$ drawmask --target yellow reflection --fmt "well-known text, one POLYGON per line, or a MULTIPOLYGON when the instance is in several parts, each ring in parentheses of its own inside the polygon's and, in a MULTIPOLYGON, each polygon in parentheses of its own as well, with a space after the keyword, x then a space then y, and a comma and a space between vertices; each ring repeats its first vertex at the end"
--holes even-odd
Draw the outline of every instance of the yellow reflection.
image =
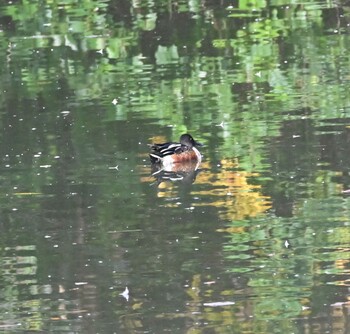
MULTIPOLYGON (((202 195, 207 195, 211 199, 211 203, 199 203, 199 205, 211 205, 219 208, 219 215, 221 219, 230 220, 236 219, 238 220, 247 217, 253 217, 268 210, 271 206, 270 202, 268 197, 261 194, 261 186, 249 184, 249 179, 258 176, 260 174, 243 171, 234 171, 233 169, 238 167, 238 162, 233 159, 225 159, 221 161, 221 169, 217 174, 213 175, 209 173, 200 173, 195 183, 210 183, 212 187, 207 187, 199 193, 202 195)), ((212 169, 208 166, 202 167, 212 169)))
MULTIPOLYGON (((199 201, 195 201, 191 204, 195 207, 202 206, 213 206, 218 208, 220 218, 226 220, 238 220, 249 217, 254 217, 261 213, 265 212, 271 207, 270 198, 261 194, 261 185, 254 185, 249 183, 250 179, 258 177, 259 173, 248 172, 243 170, 237 171, 239 164, 236 159, 225 159, 221 161, 220 170, 214 174, 210 172, 213 168, 207 160, 203 162, 198 166, 178 171, 173 171, 178 175, 183 176, 183 179, 167 176, 167 179, 159 179, 155 182, 158 189, 157 196, 161 198, 173 199, 179 197, 179 184, 184 183, 195 183, 196 187, 191 188, 191 194, 201 199, 199 201)), ((172 201, 164 202, 164 206, 171 207, 178 206, 178 204, 172 201)), ((140 178, 142 182, 150 182, 150 176, 140 178)), ((144 166, 143 174, 147 176, 147 169, 150 166, 144 166)), ((155 138, 154 141, 162 142, 162 138, 155 138)), ((148 169, 148 176, 152 173, 148 169)))

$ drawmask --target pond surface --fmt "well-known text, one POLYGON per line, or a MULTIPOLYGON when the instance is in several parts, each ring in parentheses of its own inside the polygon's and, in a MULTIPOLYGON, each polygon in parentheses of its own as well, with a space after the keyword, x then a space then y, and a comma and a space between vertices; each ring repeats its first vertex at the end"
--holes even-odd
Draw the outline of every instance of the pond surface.
POLYGON ((157 1, 66 1, 56 3, 49 1, 3 2, 0 6, 0 51, 3 61, 0 71, 0 231, 0 331, 11 333, 35 332, 82 333, 350 333, 349 311, 350 261, 350 17, 348 3, 314 2, 157 1), (178 140, 182 133, 191 133, 202 145, 203 163, 186 165, 171 173, 153 169, 149 160, 149 144, 178 140))

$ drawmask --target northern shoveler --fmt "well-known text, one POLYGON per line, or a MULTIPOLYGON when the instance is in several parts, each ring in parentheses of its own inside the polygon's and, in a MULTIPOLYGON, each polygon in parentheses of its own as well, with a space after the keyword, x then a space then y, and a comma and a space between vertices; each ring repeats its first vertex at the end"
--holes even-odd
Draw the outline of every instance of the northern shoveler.
POLYGON ((177 163, 193 161, 201 162, 202 155, 195 146, 201 146, 203 145, 195 141, 191 135, 187 134, 183 134, 180 138, 180 143, 173 142, 169 142, 161 144, 155 144, 151 145, 151 149, 150 158, 152 163, 158 163, 164 166, 168 166, 177 163))

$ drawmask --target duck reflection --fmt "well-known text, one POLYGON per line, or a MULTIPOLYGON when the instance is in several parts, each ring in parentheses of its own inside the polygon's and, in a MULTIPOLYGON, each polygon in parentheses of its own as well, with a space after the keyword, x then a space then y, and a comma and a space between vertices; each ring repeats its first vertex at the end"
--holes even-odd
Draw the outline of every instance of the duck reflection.
POLYGON ((152 176, 156 179, 158 185, 163 182, 176 182, 178 181, 184 184, 191 184, 195 182, 196 177, 200 171, 199 166, 201 162, 195 161, 187 161, 189 162, 176 163, 166 167, 159 164, 152 164, 151 169, 152 176))

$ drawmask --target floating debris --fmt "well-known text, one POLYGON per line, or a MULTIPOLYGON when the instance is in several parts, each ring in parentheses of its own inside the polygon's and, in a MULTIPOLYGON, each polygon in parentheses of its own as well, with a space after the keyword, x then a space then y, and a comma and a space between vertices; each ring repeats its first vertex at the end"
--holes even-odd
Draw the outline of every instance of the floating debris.
POLYGON ((236 303, 234 302, 229 301, 225 301, 223 302, 217 302, 205 303, 202 305, 206 306, 215 307, 228 306, 233 305, 236 303))
POLYGON ((128 302, 129 298, 129 290, 127 286, 124 291, 121 293, 119 294, 126 299, 128 302))
POLYGON ((223 120, 221 123, 216 125, 218 127, 224 128, 225 123, 224 122, 223 120))
POLYGON ((74 284, 77 286, 83 285, 87 285, 89 283, 87 282, 75 282, 74 284))

